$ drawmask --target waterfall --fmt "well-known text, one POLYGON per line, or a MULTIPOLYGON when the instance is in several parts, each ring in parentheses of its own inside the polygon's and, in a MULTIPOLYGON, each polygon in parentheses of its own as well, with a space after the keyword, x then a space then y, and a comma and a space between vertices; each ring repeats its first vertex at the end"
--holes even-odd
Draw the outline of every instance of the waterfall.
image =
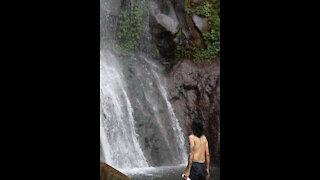
POLYGON ((181 126, 180 128, 179 122, 174 113, 172 106, 167 97, 167 92, 162 82, 157 74, 153 71, 155 77, 156 77, 159 84, 160 90, 162 95, 165 100, 168 107, 168 109, 171 121, 172 121, 172 127, 174 131, 178 145, 179 149, 182 155, 182 162, 188 161, 187 160, 186 150, 184 145, 185 141, 184 137, 182 133, 181 126))
POLYGON ((100 154, 101 160, 116 168, 123 169, 129 169, 143 167, 173 165, 183 164, 187 162, 187 157, 185 143, 185 136, 182 132, 179 122, 168 99, 162 72, 164 67, 140 55, 134 55, 123 58, 117 56, 107 50, 100 51, 100 136, 100 145, 101 150, 100 154))
POLYGON ((104 160, 108 162, 111 165, 118 168, 123 167, 133 168, 134 167, 144 167, 148 165, 138 142, 138 136, 135 131, 134 120, 132 114, 132 108, 127 94, 127 90, 121 72, 117 66, 117 61, 113 55, 109 53, 101 54, 100 59, 100 102, 101 106, 100 121, 100 136, 102 143, 102 148, 104 160))
MULTIPOLYGON (((117 169, 124 170, 132 170, 136 168, 145 168, 156 167, 175 166, 187 163, 187 157, 185 141, 187 137, 182 131, 178 120, 167 96, 166 84, 163 72, 165 68, 155 60, 147 58, 154 49, 150 43, 151 37, 149 30, 149 23, 148 0, 142 0, 141 3, 144 13, 143 20, 143 29, 140 41, 140 47, 145 54, 135 53, 130 55, 122 56, 108 49, 116 41, 117 23, 121 6, 120 0, 100 0, 100 161, 107 163, 117 169)), ((131 0, 127 2, 132 4, 135 2, 131 0)))

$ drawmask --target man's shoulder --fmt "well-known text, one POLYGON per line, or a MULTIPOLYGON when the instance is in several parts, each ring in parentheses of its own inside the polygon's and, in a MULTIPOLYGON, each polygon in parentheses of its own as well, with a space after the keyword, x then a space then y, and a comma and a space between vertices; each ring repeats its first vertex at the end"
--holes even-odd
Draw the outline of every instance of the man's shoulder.
POLYGON ((205 135, 202 135, 202 138, 206 140, 204 141, 207 141, 207 139, 205 135))
POLYGON ((189 137, 189 139, 193 140, 195 137, 193 134, 190 134, 189 137))

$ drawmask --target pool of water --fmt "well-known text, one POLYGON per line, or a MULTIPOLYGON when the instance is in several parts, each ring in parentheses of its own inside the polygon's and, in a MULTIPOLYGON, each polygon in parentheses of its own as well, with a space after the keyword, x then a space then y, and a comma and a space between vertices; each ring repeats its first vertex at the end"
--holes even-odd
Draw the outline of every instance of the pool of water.
MULTIPOLYGON (((128 176, 133 180, 177 180, 182 179, 181 175, 183 174, 186 168, 186 165, 182 165, 178 166, 169 166, 155 167, 141 168, 127 169, 119 170, 128 176)), ((220 169, 215 167, 210 167, 210 180, 220 180, 220 169)))

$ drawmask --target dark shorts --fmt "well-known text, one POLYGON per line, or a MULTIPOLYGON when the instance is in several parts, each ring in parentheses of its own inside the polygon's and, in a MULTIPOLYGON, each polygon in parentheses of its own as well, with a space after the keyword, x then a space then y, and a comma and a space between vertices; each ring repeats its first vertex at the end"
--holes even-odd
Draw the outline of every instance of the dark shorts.
POLYGON ((192 164, 189 177, 192 180, 205 180, 206 176, 207 176, 206 165, 205 163, 193 162, 192 163, 192 164))

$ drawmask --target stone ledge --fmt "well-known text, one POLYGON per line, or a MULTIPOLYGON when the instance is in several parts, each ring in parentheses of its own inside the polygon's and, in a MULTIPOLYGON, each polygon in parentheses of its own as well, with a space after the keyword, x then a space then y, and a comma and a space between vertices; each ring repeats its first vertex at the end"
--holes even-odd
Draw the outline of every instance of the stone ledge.
POLYGON ((102 163, 100 163, 100 180, 130 180, 130 178, 125 175, 117 170, 106 164, 102 163))

